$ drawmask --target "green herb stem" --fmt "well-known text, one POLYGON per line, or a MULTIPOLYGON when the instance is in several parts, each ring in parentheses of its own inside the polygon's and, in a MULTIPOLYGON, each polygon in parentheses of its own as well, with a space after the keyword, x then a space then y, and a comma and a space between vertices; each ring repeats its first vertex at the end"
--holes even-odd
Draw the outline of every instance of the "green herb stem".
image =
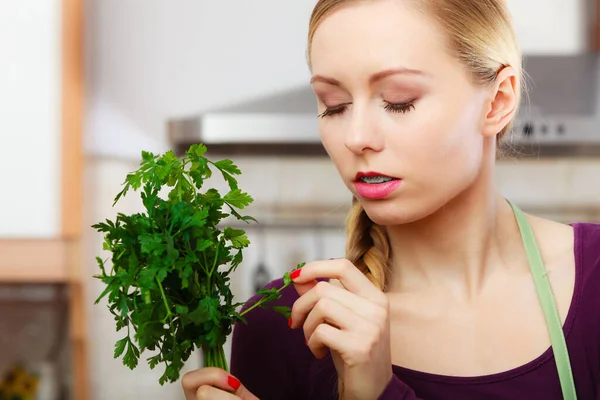
POLYGON ((209 273, 209 280, 216 268, 218 261, 219 254, 219 250, 220 246, 218 245, 217 245, 215 253, 215 257, 214 259, 212 268, 209 273))
MULTIPOLYGON (((255 308, 260 306, 265 303, 270 301, 270 300, 263 296, 254 304, 245 310, 240 313, 241 318, 242 317, 249 312, 255 308)), ((282 287, 277 290, 277 293, 279 293, 284 289, 290 285, 285 283, 282 287)))
POLYGON ((225 355, 223 346, 219 346, 219 351, 221 362, 221 368, 226 371, 229 372, 228 365, 228 363, 225 355))
POLYGON ((157 283, 163 300, 167 313, 167 317, 171 317, 172 315, 164 290, 162 284, 158 278, 159 277, 155 277, 157 283))
POLYGON ((240 313, 241 318, 242 317, 249 312, 255 308, 259 306, 263 303, 262 299, 258 301, 253 305, 240 313))
POLYGON ((204 367, 213 367, 220 368, 228 372, 229 371, 227 359, 226 359, 223 346, 218 346, 214 348, 204 349, 203 350, 204 367))

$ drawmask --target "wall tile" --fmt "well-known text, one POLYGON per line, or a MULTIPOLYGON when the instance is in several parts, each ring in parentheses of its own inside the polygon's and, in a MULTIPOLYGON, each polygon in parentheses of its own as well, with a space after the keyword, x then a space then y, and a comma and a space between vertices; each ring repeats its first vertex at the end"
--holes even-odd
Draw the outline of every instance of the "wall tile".
POLYGON ((567 190, 565 194, 570 204, 581 204, 600 207, 600 160, 583 160, 581 161, 572 163, 567 166, 568 180, 567 190))
POLYGON ((534 204, 538 206, 550 206, 563 201, 564 196, 568 183, 568 175, 565 163, 558 161, 547 161, 539 160, 531 161, 518 160, 504 162, 497 164, 497 169, 496 178, 497 186, 503 195, 516 202, 525 205, 534 204))
POLYGON ((496 176, 498 186, 503 194, 511 199, 526 205, 549 208, 564 206, 593 206, 600 207, 600 186, 595 183, 600 175, 600 161, 589 159, 545 159, 543 160, 516 160, 499 163, 496 176))
POLYGON ((290 158, 281 163, 280 198, 281 202, 285 204, 301 204, 330 205, 335 206, 341 204, 348 204, 351 199, 351 195, 348 189, 346 188, 332 162, 327 158, 290 158))

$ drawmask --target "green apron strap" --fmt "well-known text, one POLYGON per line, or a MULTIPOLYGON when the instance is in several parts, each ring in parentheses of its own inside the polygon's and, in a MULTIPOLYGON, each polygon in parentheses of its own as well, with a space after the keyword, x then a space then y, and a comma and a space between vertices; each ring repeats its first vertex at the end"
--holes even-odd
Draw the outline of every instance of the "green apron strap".
POLYGON ((557 310, 555 300, 547 275, 546 270, 531 227, 524 213, 516 206, 509 202, 513 210, 520 229, 522 238, 537 292, 545 317, 560 381, 564 400, 576 400, 577 398, 573 376, 571 368, 569 356, 562 325, 559 314, 557 310))

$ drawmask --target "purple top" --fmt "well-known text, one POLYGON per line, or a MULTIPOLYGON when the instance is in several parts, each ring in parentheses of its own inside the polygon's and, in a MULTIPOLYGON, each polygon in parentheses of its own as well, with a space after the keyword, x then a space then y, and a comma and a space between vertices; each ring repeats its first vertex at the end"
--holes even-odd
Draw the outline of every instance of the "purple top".
MULTIPOLYGON (((336 371, 329 356, 317 361, 305 344, 302 329, 290 330, 283 316, 271 310, 257 308, 246 315, 248 325, 239 323, 234 329, 232 346, 231 373, 240 379, 248 389, 262 400, 271 399, 315 399, 322 400, 337 399, 336 371)), ((552 350, 551 347, 540 356, 527 364, 505 372, 485 376, 471 377, 450 377, 421 372, 393 365, 394 375, 379 400, 455 399, 468 400, 492 399, 529 400, 533 399, 556 400, 563 399, 552 350)), ((564 327, 578 398, 584 400, 600 399, 600 224, 579 223, 573 224, 575 235, 575 255, 576 265, 574 294, 564 327)), ((299 295, 291 285, 283 291, 283 296, 278 302, 291 307, 299 295)), ((283 284, 282 280, 277 280, 268 285, 279 287, 283 284)), ((256 296, 249 303, 256 301, 256 296)))

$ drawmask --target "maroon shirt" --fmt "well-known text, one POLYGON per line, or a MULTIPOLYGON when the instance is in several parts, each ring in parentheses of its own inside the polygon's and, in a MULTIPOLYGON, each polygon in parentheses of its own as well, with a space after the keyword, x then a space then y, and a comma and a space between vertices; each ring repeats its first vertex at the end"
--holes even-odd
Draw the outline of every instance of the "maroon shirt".
MULTIPOLYGON (((290 330, 284 317, 271 310, 257 308, 247 314, 248 325, 238 323, 234 329, 232 346, 231 373, 240 379, 247 388, 262 400, 271 399, 309 399, 320 400, 337 399, 337 384, 336 371, 330 356, 320 360, 315 358, 305 344, 302 329, 290 330)), ((550 348, 540 356, 527 364, 505 372, 485 376, 471 377, 452 377, 421 372, 393 365, 394 375, 379 399, 430 400, 438 399, 465 400, 495 399, 518 400, 561 400, 562 396, 552 349, 550 348)), ((588 223, 573 224, 575 235, 575 254, 576 266, 574 295, 564 326, 578 398, 582 400, 600 400, 600 225, 588 223)), ((278 304, 292 306, 298 295, 291 285, 283 291, 278 304)), ((283 284, 282 280, 277 280, 268 285, 278 287, 283 284)), ((249 303, 256 301, 256 296, 249 303)))

